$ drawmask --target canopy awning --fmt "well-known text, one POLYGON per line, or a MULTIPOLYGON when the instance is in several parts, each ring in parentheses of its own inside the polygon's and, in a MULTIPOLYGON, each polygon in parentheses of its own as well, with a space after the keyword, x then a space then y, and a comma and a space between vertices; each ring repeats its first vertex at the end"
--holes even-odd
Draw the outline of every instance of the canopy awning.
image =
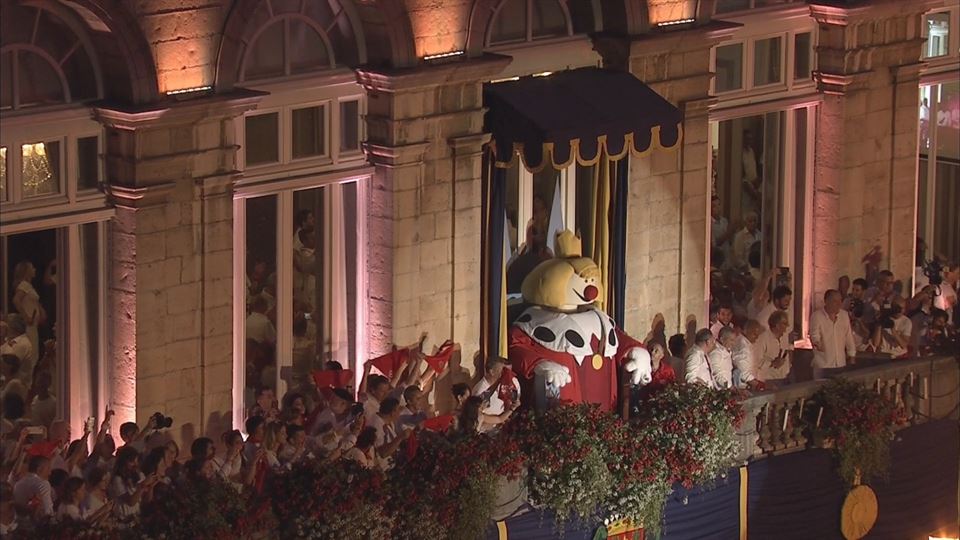
POLYGON ((484 102, 488 110, 485 117, 486 130, 490 132, 498 167, 511 166, 516 153, 522 156, 524 167, 536 173, 549 165, 559 170, 568 166, 576 159, 581 165, 594 165, 604 153, 614 160, 622 158, 629 152, 639 156, 655 148, 672 148, 680 143, 682 112, 630 73, 596 68, 581 68, 539 77, 527 77, 513 81, 490 84, 484 87, 484 102))

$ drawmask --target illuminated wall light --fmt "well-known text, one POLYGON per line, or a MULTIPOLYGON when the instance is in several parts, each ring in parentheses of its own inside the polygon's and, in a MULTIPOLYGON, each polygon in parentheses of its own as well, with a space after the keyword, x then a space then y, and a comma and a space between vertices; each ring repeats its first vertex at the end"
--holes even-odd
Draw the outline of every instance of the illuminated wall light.
POLYGON ((212 86, 208 85, 204 85, 206 86, 201 86, 189 88, 174 90, 166 92, 167 96, 181 95, 191 93, 203 92, 212 90, 212 86))
POLYGON ((428 61, 449 58, 461 56, 464 54, 464 50, 457 50, 444 53, 434 54, 421 57, 423 60, 428 61))
POLYGON ((513 76, 515 77, 511 77, 498 79, 491 80, 490 83, 493 84, 504 82, 518 81, 519 77, 517 76, 513 76))
POLYGON ((693 18, 682 19, 673 21, 669 21, 657 23, 657 27, 664 27, 678 25, 691 23, 696 20, 693 18))
POLYGON ((536 73, 531 76, 535 77, 546 77, 551 75, 554 73, 551 71, 543 71, 545 72, 536 73))

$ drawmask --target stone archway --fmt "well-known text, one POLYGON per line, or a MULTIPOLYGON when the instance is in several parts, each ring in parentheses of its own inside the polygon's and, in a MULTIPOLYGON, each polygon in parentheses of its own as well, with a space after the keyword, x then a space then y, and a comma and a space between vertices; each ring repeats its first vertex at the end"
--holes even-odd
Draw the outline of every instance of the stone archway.
POLYGON ((401 67, 409 66, 416 62, 412 33, 407 15, 400 0, 390 0, 376 3, 345 0, 303 3, 297 11, 284 10, 279 6, 275 7, 267 0, 240 0, 233 7, 227 17, 217 59, 216 87, 219 91, 231 89, 240 81, 243 58, 247 48, 261 28, 277 17, 292 16, 307 18, 326 31, 334 49, 338 65, 342 67, 355 67, 368 64, 401 67))
POLYGON ((156 68, 150 46, 140 29, 138 22, 121 0, 71 0, 67 2, 51 2, 47 5, 71 12, 93 31, 89 34, 103 66, 106 97, 135 104, 143 104, 156 101, 160 98, 156 68))

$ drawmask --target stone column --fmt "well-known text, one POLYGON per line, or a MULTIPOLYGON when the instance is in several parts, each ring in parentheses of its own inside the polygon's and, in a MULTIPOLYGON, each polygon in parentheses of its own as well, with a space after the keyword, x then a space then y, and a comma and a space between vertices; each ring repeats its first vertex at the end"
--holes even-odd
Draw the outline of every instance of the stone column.
POLYGON ((813 194, 814 296, 819 298, 825 290, 835 287, 839 275, 861 276, 865 272, 860 258, 874 246, 880 246, 884 254, 883 266, 905 281, 911 277, 914 261, 916 189, 918 141, 919 80, 923 13, 933 5, 929 1, 906 2, 880 0, 849 8, 811 4, 812 15, 819 23, 818 70, 814 73, 820 89, 825 95, 817 121, 815 177, 813 194))
POLYGON ((112 263, 109 296, 111 341, 106 360, 112 363, 112 399, 121 421, 134 420, 142 426, 156 410, 174 418, 177 428, 171 437, 184 442, 203 435, 217 435, 231 426, 233 351, 232 292, 232 181, 236 172, 233 118, 256 105, 257 95, 240 96, 203 98, 146 111, 96 109, 96 117, 106 126, 107 138, 105 161, 109 192, 117 207, 117 216, 108 229, 112 263))
POLYGON ((710 48, 730 34, 735 26, 728 23, 714 22, 700 27, 632 38, 601 37, 594 41, 606 65, 628 70, 683 112, 683 142, 679 148, 669 150, 657 149, 639 158, 630 157, 626 268, 627 280, 625 320, 622 324, 629 333, 641 337, 646 334, 656 312, 664 314, 668 333, 682 331, 687 317, 695 316, 700 326, 704 326, 709 296, 707 268, 710 232, 708 219, 710 199, 708 160, 710 151, 708 141, 709 121, 708 112, 714 101, 710 96, 710 48))
POLYGON ((414 70, 358 71, 358 78, 368 91, 368 155, 377 168, 368 222, 370 226, 370 352, 375 356, 393 344, 414 344, 424 332, 428 333, 428 346, 437 345, 449 338, 463 346, 464 369, 471 370, 473 354, 479 349, 481 279, 480 264, 481 201, 480 195, 483 130, 482 84, 508 65, 509 58, 494 56, 442 65, 424 66, 414 70))

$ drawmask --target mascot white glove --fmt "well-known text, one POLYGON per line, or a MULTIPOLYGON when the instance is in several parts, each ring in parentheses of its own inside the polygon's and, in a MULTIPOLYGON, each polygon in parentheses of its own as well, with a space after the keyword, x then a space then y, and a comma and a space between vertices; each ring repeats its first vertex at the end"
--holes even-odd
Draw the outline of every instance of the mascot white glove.
MULTIPOLYGON (((548 361, 542 361, 534 367, 534 373, 542 376, 546 384, 559 388, 564 386, 570 383, 572 379, 568 368, 554 362, 548 361)), ((648 366, 649 364, 649 355, 648 357, 648 366)))
POLYGON ((652 379, 652 362, 650 354, 646 349, 639 347, 634 347, 627 352, 624 367, 625 371, 630 374, 631 382, 634 385, 645 385, 650 383, 652 379))

